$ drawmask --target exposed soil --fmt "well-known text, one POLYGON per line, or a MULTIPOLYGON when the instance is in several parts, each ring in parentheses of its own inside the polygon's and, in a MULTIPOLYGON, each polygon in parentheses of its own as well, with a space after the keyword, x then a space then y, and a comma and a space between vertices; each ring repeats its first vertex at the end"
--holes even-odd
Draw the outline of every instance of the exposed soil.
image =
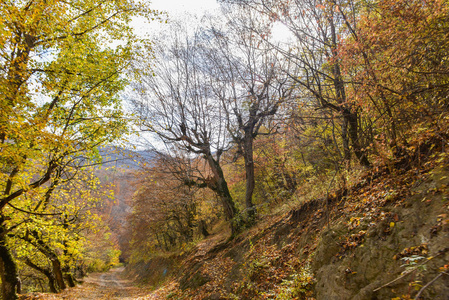
POLYGON ((145 294, 149 293, 146 291, 133 285, 131 281, 124 279, 122 275, 124 268, 115 268, 106 273, 93 273, 84 279, 84 283, 74 288, 68 289, 62 293, 53 295, 49 294, 43 294, 37 293, 21 298, 26 300, 30 299, 57 300, 87 300, 98 299, 119 300, 142 299, 145 294))

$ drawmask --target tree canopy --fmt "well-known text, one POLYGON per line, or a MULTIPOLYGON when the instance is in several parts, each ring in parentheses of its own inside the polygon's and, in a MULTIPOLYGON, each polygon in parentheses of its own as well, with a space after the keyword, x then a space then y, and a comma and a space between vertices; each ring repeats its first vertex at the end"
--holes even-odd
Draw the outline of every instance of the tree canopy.
MULTIPOLYGON (((1 238, 0 245, 1 253, 3 299, 15 299, 17 277, 15 264, 9 252, 6 234, 24 222, 19 220, 11 227, 7 221, 18 211, 31 215, 46 214, 58 186, 82 173, 85 166, 92 164, 100 146, 120 138, 127 132, 128 128, 121 102, 120 93, 128 82, 124 75, 140 48, 149 46, 145 40, 139 40, 129 24, 133 17, 142 16, 148 19, 154 18, 155 14, 145 3, 124 0, 112 1, 32 1, 3 1, 0 5, 0 95, 1 99, 0 106, 0 190, 1 238)), ((138 71, 133 74, 129 73, 127 78, 138 75, 138 71)), ((77 213, 64 210, 64 214, 77 213)))

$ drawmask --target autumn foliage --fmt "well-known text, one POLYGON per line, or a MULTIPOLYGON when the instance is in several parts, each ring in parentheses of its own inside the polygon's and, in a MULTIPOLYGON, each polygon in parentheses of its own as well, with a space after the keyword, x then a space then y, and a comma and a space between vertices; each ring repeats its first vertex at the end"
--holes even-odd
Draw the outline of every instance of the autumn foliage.
MULTIPOLYGON (((406 160, 414 156, 412 143, 418 130, 423 132, 435 126, 441 130, 447 111, 448 51, 447 2, 438 0, 420 1, 262 1, 247 1, 225 1, 221 23, 210 20, 193 36, 185 35, 179 26, 174 29, 173 36, 160 51, 154 70, 161 73, 136 84, 137 93, 132 102, 143 128, 154 133, 170 149, 178 149, 170 154, 183 153, 205 163, 204 173, 192 179, 175 176, 179 184, 199 188, 207 188, 222 200, 223 210, 235 234, 251 223, 252 213, 260 209, 262 214, 268 213, 275 204, 297 198, 300 190, 309 192, 313 189, 328 193, 335 186, 343 188, 362 170, 386 164, 410 168, 406 160), (291 33, 289 40, 279 42, 274 39, 271 26, 280 24, 291 33), (219 186, 208 185, 211 174, 219 186)), ((173 180, 151 170, 146 170, 164 182, 173 180)), ((179 197, 165 193, 175 206, 179 197)), ((159 204, 151 207, 164 214, 165 210, 159 204)), ((140 192, 136 198, 141 206, 142 198, 140 192)), ((162 167, 165 171, 174 174, 172 169, 162 167)))
MULTIPOLYGON (((369 236, 363 222, 369 218, 373 224, 383 224, 378 233, 381 239, 390 235, 400 218, 397 213, 382 213, 379 208, 390 204, 401 205, 423 173, 447 161, 449 90, 449 3, 445 0, 235 0, 221 1, 222 10, 193 29, 175 23, 152 42, 136 36, 129 22, 135 17, 154 18, 155 14, 145 3, 129 1, 51 1, 7 1, 0 4, 0 233, 0 266, 3 300, 16 299, 22 276, 26 292, 37 288, 57 292, 75 284, 74 276, 118 264, 120 244, 127 253, 120 259, 130 264, 149 263, 153 257, 182 257, 193 269, 172 286, 180 296, 193 297, 198 287, 202 297, 232 293, 246 299, 313 299, 317 282, 309 253, 317 252, 317 241, 299 242, 306 229, 291 225, 300 219, 317 232, 342 215, 356 213, 345 224, 348 235, 339 240, 335 257, 344 260, 350 251, 356 251, 369 236), (121 184, 114 188, 123 214, 114 213, 113 187, 104 185, 110 173, 97 170, 101 162, 100 147, 121 140, 135 127, 151 135, 152 158, 126 172, 127 193, 120 193, 121 184), (287 216, 279 217, 300 233, 288 238, 303 246, 304 259, 298 260, 291 246, 270 244, 271 238, 257 234, 258 226, 275 236, 276 228, 263 225, 294 207, 287 216), (218 254, 227 242, 243 247, 245 253, 218 254), (230 284, 223 273, 241 274, 239 283, 230 284), (190 256, 194 248, 210 260, 190 256), (103 222, 108 222, 117 232, 112 235, 103 222), (123 97, 128 101, 128 115, 122 106, 123 97), (277 28, 289 34, 281 37, 277 28), (253 245, 251 238, 261 240, 253 245)), ((428 254, 426 246, 420 245, 397 258, 428 254)), ((446 218, 442 217, 431 234, 442 232, 446 218)), ((346 279, 355 273, 348 269, 346 279)))

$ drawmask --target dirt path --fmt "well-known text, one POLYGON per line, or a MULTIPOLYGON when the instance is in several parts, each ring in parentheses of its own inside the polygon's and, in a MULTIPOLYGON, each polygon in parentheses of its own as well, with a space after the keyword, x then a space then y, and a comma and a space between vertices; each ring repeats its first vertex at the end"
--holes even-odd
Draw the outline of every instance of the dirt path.
POLYGON ((115 268, 106 273, 93 273, 86 277, 83 284, 79 285, 75 288, 69 289, 59 294, 54 295, 46 294, 41 294, 25 299, 59 300, 92 300, 96 299, 121 300, 142 299, 146 299, 145 295, 149 293, 149 292, 134 286, 131 281, 122 278, 123 268, 115 268))

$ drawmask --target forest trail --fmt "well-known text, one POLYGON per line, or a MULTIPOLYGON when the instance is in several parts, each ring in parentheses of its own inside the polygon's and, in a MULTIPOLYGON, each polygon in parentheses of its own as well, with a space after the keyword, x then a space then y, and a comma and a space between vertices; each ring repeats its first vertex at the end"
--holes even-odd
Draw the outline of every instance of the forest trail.
POLYGON ((24 299, 61 300, 92 300, 97 299, 120 300, 145 299, 144 295, 148 294, 148 291, 134 286, 132 281, 124 279, 122 275, 124 268, 115 268, 105 273, 93 273, 86 277, 83 284, 81 284, 74 288, 69 289, 59 294, 54 295, 52 294, 42 294, 28 297, 24 299))

